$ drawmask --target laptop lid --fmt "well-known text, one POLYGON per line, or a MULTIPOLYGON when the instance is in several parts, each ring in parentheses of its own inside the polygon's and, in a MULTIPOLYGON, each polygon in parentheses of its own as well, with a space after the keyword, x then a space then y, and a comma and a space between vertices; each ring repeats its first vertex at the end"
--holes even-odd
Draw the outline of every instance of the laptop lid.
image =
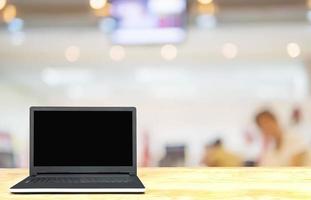
POLYGON ((136 174, 136 107, 30 107, 30 174, 33 175, 41 173, 123 173, 136 174))

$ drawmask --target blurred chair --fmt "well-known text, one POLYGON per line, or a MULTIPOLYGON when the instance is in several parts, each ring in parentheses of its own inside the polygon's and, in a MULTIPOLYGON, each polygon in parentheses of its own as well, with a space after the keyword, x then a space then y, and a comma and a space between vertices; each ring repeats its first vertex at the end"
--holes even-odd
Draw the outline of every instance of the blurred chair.
POLYGON ((11 136, 7 133, 0 133, 0 168, 8 168, 13 167, 15 166, 13 150, 12 145, 11 136))
POLYGON ((167 145, 165 148, 165 154, 163 158, 159 161, 159 166, 162 167, 180 167, 185 166, 185 149, 186 149, 185 145, 167 145))
POLYGON ((224 148, 224 147, 221 140, 217 139, 214 143, 207 145, 206 145, 204 154, 203 155, 201 163, 204 165, 212 167, 233 167, 242 166, 244 165, 242 159, 238 156, 224 148))

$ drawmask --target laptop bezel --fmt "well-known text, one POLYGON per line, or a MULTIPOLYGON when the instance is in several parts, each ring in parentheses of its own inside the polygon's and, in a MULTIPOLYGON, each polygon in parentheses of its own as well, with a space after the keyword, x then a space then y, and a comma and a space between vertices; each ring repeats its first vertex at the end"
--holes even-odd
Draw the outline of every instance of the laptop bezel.
POLYGON ((136 144, 136 107, 51 107, 31 106, 30 109, 30 175, 34 175, 48 173, 126 173, 136 175, 137 173, 137 158, 136 153, 137 149, 136 144), (132 153, 132 166, 34 166, 34 112, 36 111, 128 111, 132 112, 132 146, 133 144, 132 153))

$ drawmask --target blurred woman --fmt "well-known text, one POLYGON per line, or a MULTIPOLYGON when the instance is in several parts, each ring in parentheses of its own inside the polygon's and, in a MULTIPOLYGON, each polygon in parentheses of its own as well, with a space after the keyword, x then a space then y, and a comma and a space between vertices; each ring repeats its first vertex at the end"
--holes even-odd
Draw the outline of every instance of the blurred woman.
POLYGON ((301 166, 308 165, 309 159, 308 152, 308 148, 303 139, 298 136, 297 134, 285 133, 281 126, 279 124, 277 119, 273 113, 267 110, 266 110, 257 114, 255 118, 256 123, 261 131, 263 140, 263 144, 260 156, 258 161, 259 165, 264 166, 301 166))

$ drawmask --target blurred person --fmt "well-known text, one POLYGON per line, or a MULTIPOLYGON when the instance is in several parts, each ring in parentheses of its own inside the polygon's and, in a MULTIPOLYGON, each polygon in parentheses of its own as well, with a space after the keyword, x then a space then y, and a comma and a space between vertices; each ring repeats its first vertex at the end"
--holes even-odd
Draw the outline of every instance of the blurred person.
POLYGON ((292 110, 290 116, 289 127, 288 127, 291 133, 296 133, 302 136, 308 145, 311 146, 311 136, 310 132, 311 128, 304 118, 303 112, 301 108, 299 106, 295 106, 292 110))
POLYGON ((292 126, 300 125, 302 122, 302 116, 303 118, 301 110, 299 107, 294 107, 291 113, 291 119, 290 117, 291 123, 290 121, 291 125, 294 125, 292 126))
POLYGON ((205 151, 202 158, 201 163, 201 164, 212 167, 233 167, 242 166, 242 159, 238 156, 226 150, 223 145, 221 140, 217 139, 214 143, 205 147, 205 151))
POLYGON ((301 166, 308 165, 309 159, 308 152, 308 148, 306 144, 303 139, 296 134, 287 133, 283 130, 274 114, 268 110, 263 111, 258 113, 255 117, 256 123, 261 131, 263 142, 262 148, 258 162, 262 166, 301 166))

